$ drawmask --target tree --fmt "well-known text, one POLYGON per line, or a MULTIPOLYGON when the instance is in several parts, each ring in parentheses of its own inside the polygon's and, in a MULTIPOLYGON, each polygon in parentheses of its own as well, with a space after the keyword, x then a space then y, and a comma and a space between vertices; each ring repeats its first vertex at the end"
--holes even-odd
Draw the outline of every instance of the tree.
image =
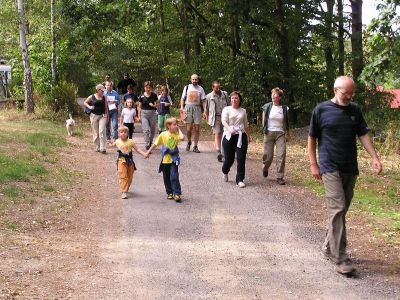
POLYGON ((25 106, 27 113, 33 113, 34 111, 33 93, 32 86, 32 81, 31 70, 29 60, 29 53, 26 38, 26 34, 27 30, 25 18, 25 6, 23 0, 17 0, 17 4, 19 16, 19 23, 20 41, 20 45, 22 56, 23 63, 24 67, 24 79, 25 101, 25 106))
POLYGON ((350 0, 352 13, 352 28, 351 35, 352 57, 352 73, 354 81, 358 83, 358 79, 362 72, 364 66, 363 57, 363 52, 362 29, 362 0, 350 0))

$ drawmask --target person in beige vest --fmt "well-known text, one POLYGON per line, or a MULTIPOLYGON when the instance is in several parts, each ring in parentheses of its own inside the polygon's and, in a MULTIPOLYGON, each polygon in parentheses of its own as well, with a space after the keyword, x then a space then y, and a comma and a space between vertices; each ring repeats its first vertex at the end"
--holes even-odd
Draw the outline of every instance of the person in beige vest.
POLYGON ((221 85, 219 81, 213 81, 212 86, 212 91, 206 97, 205 107, 204 114, 204 118, 211 127, 214 135, 214 146, 217 152, 217 158, 219 162, 223 162, 223 156, 221 152, 221 142, 223 130, 223 125, 221 121, 221 116, 223 108, 230 105, 230 100, 228 95, 226 91, 221 91, 221 85))

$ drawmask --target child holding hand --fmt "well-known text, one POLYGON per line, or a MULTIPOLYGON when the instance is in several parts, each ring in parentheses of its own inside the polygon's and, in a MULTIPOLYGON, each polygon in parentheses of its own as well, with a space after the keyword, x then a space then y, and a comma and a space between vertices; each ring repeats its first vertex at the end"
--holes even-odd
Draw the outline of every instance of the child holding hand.
POLYGON ((132 98, 127 98, 125 102, 126 107, 123 108, 121 112, 120 120, 119 122, 120 126, 124 125, 125 126, 129 129, 128 135, 129 139, 132 139, 132 137, 134 130, 134 122, 138 120, 136 110, 134 107, 134 103, 132 98))
POLYGON ((176 118, 169 118, 165 121, 165 125, 167 129, 166 131, 162 132, 148 150, 145 156, 148 156, 154 148, 158 146, 162 146, 161 152, 162 156, 162 160, 160 165, 159 172, 163 172, 163 179, 167 195, 167 199, 171 200, 175 200, 177 202, 181 202, 181 186, 179 180, 179 173, 178 168, 180 161, 178 146, 179 140, 184 140, 184 136, 179 127, 176 118))
POLYGON ((128 138, 128 134, 129 130, 126 126, 122 126, 118 128, 118 132, 119 138, 111 144, 117 148, 118 157, 117 162, 117 168, 119 180, 119 185, 122 199, 127 199, 128 197, 126 193, 128 192, 133 178, 133 174, 136 169, 132 154, 132 149, 134 149, 137 153, 141 154, 144 158, 148 158, 148 154, 143 151, 136 145, 132 139, 128 138))

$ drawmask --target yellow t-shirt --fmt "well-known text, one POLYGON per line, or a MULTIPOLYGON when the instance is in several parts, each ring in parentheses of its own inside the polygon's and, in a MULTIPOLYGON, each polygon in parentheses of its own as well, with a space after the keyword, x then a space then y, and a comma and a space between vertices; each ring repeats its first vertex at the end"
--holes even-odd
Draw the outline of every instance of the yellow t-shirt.
MULTIPOLYGON (((124 141, 120 139, 117 139, 115 142, 116 147, 124 154, 129 154, 129 152, 131 152, 135 144, 133 140, 132 139, 128 139, 124 141)), ((118 159, 124 162, 126 161, 125 158, 121 157, 118 159)))
MULTIPOLYGON (((162 145, 167 147, 172 150, 173 149, 178 146, 179 138, 179 134, 177 133, 172 133, 167 130, 167 131, 162 132, 157 138, 154 143, 157 147, 162 145)), ((173 163, 173 159, 169 153, 167 153, 163 158, 162 163, 168 164, 173 163)))

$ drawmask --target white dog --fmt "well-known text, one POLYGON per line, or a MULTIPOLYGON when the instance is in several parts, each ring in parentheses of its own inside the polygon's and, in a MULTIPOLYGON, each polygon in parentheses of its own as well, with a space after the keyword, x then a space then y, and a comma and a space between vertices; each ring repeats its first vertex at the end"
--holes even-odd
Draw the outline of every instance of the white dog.
POLYGON ((69 115, 69 119, 66 120, 66 125, 67 131, 69 136, 72 136, 74 131, 75 123, 76 122, 72 119, 72 115, 70 113, 69 115))

